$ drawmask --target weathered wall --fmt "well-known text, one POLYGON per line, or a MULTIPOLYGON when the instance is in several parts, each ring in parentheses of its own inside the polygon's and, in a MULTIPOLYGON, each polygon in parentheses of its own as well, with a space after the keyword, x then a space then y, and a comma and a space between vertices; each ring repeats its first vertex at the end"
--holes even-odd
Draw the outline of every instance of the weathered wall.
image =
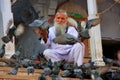
MULTIPOLYGON (((101 16, 102 20, 101 25, 101 29, 102 39, 105 40, 111 40, 120 41, 120 4, 116 4, 113 8, 106 12, 102 15, 101 16)), ((106 1, 102 4, 98 6, 99 12, 111 6, 114 2, 114 0, 104 0, 106 1)))

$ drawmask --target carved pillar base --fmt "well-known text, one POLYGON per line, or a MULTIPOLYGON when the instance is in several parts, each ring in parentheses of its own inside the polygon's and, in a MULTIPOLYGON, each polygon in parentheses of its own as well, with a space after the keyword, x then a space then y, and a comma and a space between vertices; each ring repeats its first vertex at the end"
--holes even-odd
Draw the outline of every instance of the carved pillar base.
POLYGON ((97 60, 99 59, 95 60, 94 65, 95 66, 105 66, 105 64, 103 60, 97 60))

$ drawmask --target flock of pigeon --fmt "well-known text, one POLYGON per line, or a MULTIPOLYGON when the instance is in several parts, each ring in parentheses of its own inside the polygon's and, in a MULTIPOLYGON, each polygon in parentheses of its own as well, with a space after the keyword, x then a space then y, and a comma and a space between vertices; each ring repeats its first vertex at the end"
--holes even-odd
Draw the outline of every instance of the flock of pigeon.
MULTIPOLYGON (((102 66, 100 70, 95 66, 94 67, 94 62, 89 61, 88 63, 85 63, 80 66, 77 66, 77 64, 73 64, 65 62, 65 60, 57 62, 52 63, 51 60, 46 61, 42 54, 39 54, 32 57, 30 59, 26 58, 20 57, 20 53, 22 53, 20 51, 16 51, 16 53, 10 58, 15 60, 15 62, 7 62, 8 66, 14 67, 14 68, 6 74, 11 75, 16 75, 18 71, 19 68, 22 67, 26 68, 26 73, 31 74, 33 74, 34 76, 35 69, 43 69, 43 73, 40 73, 39 77, 38 75, 38 80, 47 80, 46 76, 50 76, 52 79, 53 80, 64 80, 65 77, 75 78, 84 79, 101 80, 120 80, 120 63, 112 59, 111 59, 104 57, 103 58, 104 61, 109 68, 105 71, 102 71, 102 66), (112 67, 114 65, 116 65, 118 67, 117 70, 113 70, 112 67), (40 61, 38 62, 36 62, 36 58, 39 57, 40 61), (60 72, 62 71, 63 73, 60 72)), ((0 50, 0 58, 2 58, 4 56, 5 52, 5 44, 3 44, 0 50)))

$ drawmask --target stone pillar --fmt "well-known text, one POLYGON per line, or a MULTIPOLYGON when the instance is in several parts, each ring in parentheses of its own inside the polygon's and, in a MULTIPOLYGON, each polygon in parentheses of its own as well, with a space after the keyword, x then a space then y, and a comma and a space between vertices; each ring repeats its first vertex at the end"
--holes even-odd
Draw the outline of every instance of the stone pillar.
MULTIPOLYGON (((5 36, 7 31, 6 31, 8 26, 7 26, 10 19, 14 20, 13 19, 13 15, 11 11, 11 4, 10 0, 0 0, 0 38, 2 37, 5 36)), ((12 44, 12 42, 7 43, 6 46, 6 52, 4 57, 6 58, 10 58, 13 53, 14 55, 15 49, 14 40, 12 44)), ((2 40, 0 39, 0 46, 3 44, 2 40)))
MULTIPOLYGON (((105 64, 103 61, 102 56, 103 58, 102 49, 101 34, 100 27, 100 23, 98 26, 97 24, 94 28, 93 26, 89 32, 91 37, 90 40, 90 49, 92 56, 92 61, 96 63, 93 65, 98 66, 104 66, 105 64)), ((88 14, 88 18, 89 20, 92 19, 97 18, 100 16, 96 16, 97 12, 97 7, 96 0, 87 0, 88 14)))

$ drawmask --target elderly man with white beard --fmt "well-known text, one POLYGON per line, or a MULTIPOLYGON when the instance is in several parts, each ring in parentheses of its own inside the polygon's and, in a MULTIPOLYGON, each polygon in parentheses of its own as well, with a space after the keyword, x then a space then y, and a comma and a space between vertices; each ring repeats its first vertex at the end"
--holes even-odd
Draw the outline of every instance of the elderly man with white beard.
POLYGON ((52 62, 55 62, 65 60, 67 62, 74 62, 75 65, 77 62, 78 67, 79 66, 83 64, 83 60, 85 47, 83 43, 76 42, 73 44, 63 44, 55 43, 54 40, 55 39, 60 36, 66 34, 66 33, 71 35, 75 37, 77 40, 78 36, 78 33, 76 29, 74 28, 76 27, 70 26, 68 24, 68 18, 67 13, 63 10, 61 10, 57 12, 55 16, 54 25, 54 26, 49 28, 48 38, 46 44, 46 45, 48 48, 44 50, 43 54, 47 60, 51 59, 52 62))

